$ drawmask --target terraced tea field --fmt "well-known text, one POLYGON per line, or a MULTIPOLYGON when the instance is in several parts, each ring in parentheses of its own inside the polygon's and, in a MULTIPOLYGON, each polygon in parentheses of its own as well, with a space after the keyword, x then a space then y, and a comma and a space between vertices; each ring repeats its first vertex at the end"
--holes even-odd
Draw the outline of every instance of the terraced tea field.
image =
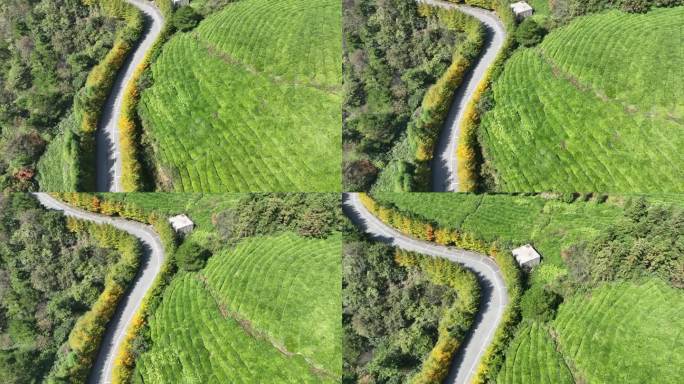
POLYGON ((524 384, 528 383, 545 384, 575 384, 572 375, 562 358, 555 349, 554 343, 545 327, 536 322, 523 326, 518 332, 515 339, 508 348, 505 363, 502 367, 497 377, 496 384, 524 384))
POLYGON ((560 255, 562 249, 582 239, 588 239, 599 234, 600 230, 622 215, 622 208, 617 205, 608 203, 581 202, 567 203, 535 196, 418 193, 405 194, 395 193, 377 193, 373 195, 379 200, 395 204, 400 209, 436 221, 440 226, 457 229, 470 233, 474 233, 488 241, 498 240, 520 245, 530 242, 542 253, 546 262, 558 265, 563 264, 560 255))
POLYGON ((264 382, 313 383, 338 381, 341 373, 341 258, 341 237, 337 235, 324 240, 305 239, 290 233, 277 236, 249 238, 233 249, 214 255, 204 270, 176 278, 164 294, 164 299, 151 322, 152 348, 139 359, 137 370, 145 382, 172 383, 182 376, 187 383, 264 382))
POLYGON ((140 109, 145 128, 154 143, 153 150, 164 189, 175 191, 339 191, 341 187, 341 36, 341 2, 332 0, 244 0, 230 5, 203 21, 195 31, 177 35, 167 43, 152 69, 155 81, 153 86, 143 93, 140 109))
POLYGON ((578 18, 569 25, 554 31, 537 47, 517 51, 509 60, 502 75, 493 86, 495 107, 484 116, 480 134, 486 157, 497 171, 497 189, 504 191, 544 191, 669 192, 684 191, 684 158, 681 154, 684 138, 684 52, 681 43, 684 39, 681 21, 684 17, 684 7, 653 10, 646 14, 628 14, 616 11, 578 18))
POLYGON ((679 383, 684 375, 684 339, 680 336, 684 325, 684 297, 679 290, 670 287, 658 280, 652 279, 642 284, 626 283, 615 283, 593 290, 591 295, 574 297, 562 304, 553 325, 558 335, 557 340, 561 351, 566 358, 571 360, 579 373, 589 383, 679 383))

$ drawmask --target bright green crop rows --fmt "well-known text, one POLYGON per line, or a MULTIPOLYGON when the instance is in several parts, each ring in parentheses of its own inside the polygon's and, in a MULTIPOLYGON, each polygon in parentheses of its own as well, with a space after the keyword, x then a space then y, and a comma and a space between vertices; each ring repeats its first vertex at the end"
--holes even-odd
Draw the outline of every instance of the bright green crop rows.
POLYGON ((508 348, 505 362, 497 377, 497 384, 525 384, 529 383, 542 384, 575 384, 572 375, 562 358, 555 349, 554 343, 545 327, 537 323, 533 323, 524 326, 519 330, 514 340, 508 348))
POLYGON ((281 382, 296 383, 331 382, 341 374, 341 241, 339 235, 323 240, 304 239, 291 233, 277 236, 252 238, 243 241, 233 250, 214 255, 204 270, 177 278, 165 292, 163 302, 150 322, 152 347, 139 361, 138 370, 145 382, 174 383, 181 377, 186 383, 281 382))
POLYGON ((622 209, 616 205, 607 203, 601 204, 590 202, 565 203, 555 199, 547 199, 535 196, 417 193, 377 193, 373 195, 380 200, 393 203, 401 210, 417 214, 425 218, 434 220, 441 226, 475 234, 488 241, 498 240, 512 242, 515 246, 531 242, 544 257, 545 261, 558 265, 562 264, 560 256, 562 249, 580 240, 588 239, 598 234, 600 230, 616 220, 622 213, 622 209))
POLYGON ((340 191, 341 127, 341 2, 328 0, 245 0, 228 6, 202 22, 195 32, 178 35, 168 42, 152 68, 155 84, 143 94, 140 108, 145 127, 154 142, 153 149, 160 172, 160 181, 173 191, 340 191))
POLYGON ((553 325, 556 330, 560 349, 565 356, 574 362, 576 368, 588 383, 650 383, 669 384, 680 383, 684 373, 684 340, 681 333, 684 328, 684 297, 680 291, 658 280, 652 279, 640 285, 632 283, 615 283, 593 290, 590 297, 579 295, 562 304, 553 325))
POLYGON ((495 107, 484 116, 480 133, 486 157, 497 171, 498 189, 505 191, 584 191, 641 192, 684 191, 684 156, 680 153, 684 143, 684 50, 681 43, 684 39, 681 21, 684 17, 684 7, 655 10, 645 15, 626 14, 616 11, 579 18, 569 25, 552 32, 539 47, 517 51, 506 64, 505 70, 493 86, 495 107))

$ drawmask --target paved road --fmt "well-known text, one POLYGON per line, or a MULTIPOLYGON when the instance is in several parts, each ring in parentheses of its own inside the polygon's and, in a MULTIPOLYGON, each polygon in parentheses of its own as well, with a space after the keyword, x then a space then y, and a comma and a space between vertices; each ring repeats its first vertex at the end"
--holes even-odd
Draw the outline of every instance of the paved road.
POLYGON ((134 53, 126 59, 113 85, 112 90, 103 108, 96 136, 96 189, 100 192, 122 192, 121 184, 122 166, 118 126, 120 117, 124 91, 134 74, 135 70, 143 60, 161 32, 163 24, 163 18, 160 12, 151 2, 144 0, 126 0, 144 13, 146 20, 146 27, 143 33, 144 38, 135 49, 134 53))
POLYGON ((64 203, 44 193, 34 194, 43 206, 49 209, 62 211, 65 215, 102 224, 106 223, 129 233, 141 240, 145 250, 139 271, 126 294, 121 300, 110 323, 103 339, 95 364, 91 370, 88 380, 88 384, 106 384, 111 382, 114 361, 127 329, 133 317, 139 308, 145 295, 151 287, 164 261, 164 253, 161 239, 152 227, 138 222, 96 214, 78 209, 64 203))
POLYGON ((484 9, 469 6, 453 4, 438 0, 417 0, 431 5, 447 8, 457 9, 478 19, 486 26, 487 36, 484 43, 484 52, 478 60, 476 66, 466 74, 461 85, 457 90, 454 99, 438 141, 434 157, 432 161, 432 190, 436 192, 459 192, 459 183, 457 173, 457 158, 456 154, 460 131, 460 127, 465 109, 472 98, 476 88, 498 55, 503 46, 506 36, 506 32, 502 23, 495 13, 484 9))
POLYGON ((482 294, 479 312, 470 331, 461 347, 454 358, 446 383, 465 384, 470 382, 486 349, 492 341, 495 332, 502 319, 503 313, 508 302, 508 296, 502 275, 497 265, 489 258, 483 255, 414 239, 407 236, 395 230, 382 222, 367 210, 360 201, 357 194, 344 194, 343 201, 343 208, 348 217, 360 228, 371 235, 376 240, 393 246, 431 256, 445 258, 461 264, 473 271, 477 275, 482 290, 482 294))

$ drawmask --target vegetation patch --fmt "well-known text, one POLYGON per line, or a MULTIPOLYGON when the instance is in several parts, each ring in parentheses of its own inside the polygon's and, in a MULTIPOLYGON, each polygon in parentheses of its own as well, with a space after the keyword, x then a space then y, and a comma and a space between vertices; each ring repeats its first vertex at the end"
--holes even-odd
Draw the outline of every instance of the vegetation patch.
POLYGON ((391 247, 379 244, 372 244, 352 228, 345 246, 343 259, 344 271, 343 284, 344 306, 343 310, 344 342, 345 353, 344 357, 345 371, 342 382, 349 383, 370 380, 377 382, 390 382, 396 380, 415 383, 440 382, 445 378, 451 366, 451 361, 471 324, 478 307, 479 289, 476 278, 472 273, 458 265, 449 261, 397 250, 391 247))
POLYGON ((2 347, 0 354, 0 381, 8 383, 52 382, 57 383, 84 382, 96 357, 101 339, 119 300, 136 272, 142 250, 137 239, 113 227, 64 218, 61 213, 45 211, 31 195, 14 194, 0 198, 3 225, 0 234, 6 240, 0 248, 0 283, 2 287, 0 298, 0 340, 2 347))

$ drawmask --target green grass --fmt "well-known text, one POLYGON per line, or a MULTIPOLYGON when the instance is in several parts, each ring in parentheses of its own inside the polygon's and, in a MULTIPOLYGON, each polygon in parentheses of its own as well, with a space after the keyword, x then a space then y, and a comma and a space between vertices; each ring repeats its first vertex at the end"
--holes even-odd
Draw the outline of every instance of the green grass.
POLYGON ((475 234, 487 241, 499 240, 518 245, 531 242, 543 256, 547 263, 562 265, 561 251, 575 242, 595 236, 623 213, 618 205, 608 203, 600 204, 593 202, 577 202, 568 204, 555 199, 547 199, 537 196, 492 195, 420 193, 375 193, 374 197, 381 201, 391 202, 403 211, 410 212, 435 221, 441 226, 475 234))
POLYGON ((554 31, 536 48, 518 50, 509 60, 501 76, 493 84, 495 107, 483 117, 480 135, 486 158, 491 162, 497 173, 497 189, 504 191, 541 191, 684 192, 684 158, 681 154, 684 137, 684 52, 681 48, 684 31, 680 26, 684 15, 684 7, 655 10, 646 14, 630 14, 614 11, 578 18, 569 25, 554 31))
POLYGON ((213 228, 212 219, 212 214, 234 207, 245 194, 235 193, 216 194, 188 193, 159 193, 106 193, 100 194, 108 199, 130 203, 148 213, 156 213, 160 215, 170 216, 182 213, 187 214, 195 223, 201 229, 213 228))
POLYGON ((145 382, 164 383, 177 383, 180 377, 184 383, 269 382, 307 383, 320 382, 336 382, 341 372, 341 259, 341 237, 337 235, 324 240, 304 239, 291 233, 277 236, 251 238, 242 242, 233 250, 228 250, 214 256, 203 271, 187 274, 175 279, 165 292, 163 302, 151 320, 152 349, 139 359, 137 368, 145 382))
POLYGON ((332 0, 245 0, 230 5, 210 16, 192 33, 180 34, 170 40, 152 67, 155 84, 143 94, 140 109, 145 126, 154 143, 153 149, 164 188, 175 191, 232 192, 257 191, 339 191, 341 187, 341 2, 332 0))
POLYGON ((563 360, 562 356, 556 351, 554 342, 545 326, 535 322, 526 325, 519 329, 514 340, 510 345, 506 353, 506 360, 496 379, 497 384, 525 384, 529 383, 542 384, 574 384, 575 382, 569 369, 563 360))
POLYGON ((570 359, 582 377, 589 383, 680 383, 684 373, 684 342, 681 333, 684 328, 684 297, 681 292, 656 279, 652 279, 640 284, 630 283, 614 283, 593 290, 590 296, 579 295, 567 300, 560 308, 553 326, 558 334, 557 340, 562 353, 570 359))

